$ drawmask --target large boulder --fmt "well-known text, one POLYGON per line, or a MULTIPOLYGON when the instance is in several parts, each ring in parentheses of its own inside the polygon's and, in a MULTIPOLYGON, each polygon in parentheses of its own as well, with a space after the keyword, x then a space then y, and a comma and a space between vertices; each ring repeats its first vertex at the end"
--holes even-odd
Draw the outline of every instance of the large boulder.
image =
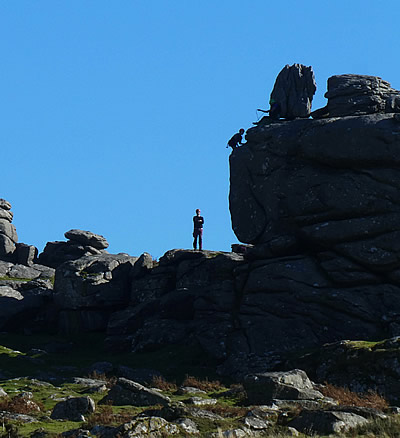
POLYGON ((366 425, 369 421, 362 416, 351 412, 335 411, 305 410, 297 417, 288 423, 289 425, 302 432, 307 434, 316 433, 325 435, 345 432, 358 426, 366 425))
POLYGON ((161 405, 166 406, 170 403, 170 399, 158 392, 148 388, 140 384, 122 377, 118 379, 117 384, 112 387, 107 396, 102 399, 101 403, 111 403, 116 406, 126 405, 141 406, 161 405))
POLYGON ((248 375, 244 378, 244 387, 246 391, 249 403, 263 405, 270 403, 275 399, 288 400, 314 400, 323 399, 323 395, 318 391, 314 389, 312 383, 305 372, 301 370, 296 369, 286 372, 270 372, 248 375))
POLYGON ((66 238, 72 241, 77 242, 85 246, 89 246, 93 247, 97 249, 106 249, 109 245, 107 241, 103 236, 95 234, 89 231, 80 230, 76 229, 71 229, 64 234, 66 238))
POLYGON ((95 403, 92 398, 87 396, 85 397, 72 397, 67 399, 63 401, 58 402, 54 407, 51 414, 51 419, 56 419, 74 421, 85 421, 84 415, 90 414, 95 411, 95 403))
POLYGON ((48 242, 38 259, 41 264, 55 268, 56 268, 65 262, 75 260, 85 256, 100 255, 106 253, 104 249, 108 247, 108 243, 103 236, 87 231, 73 229, 66 232, 65 237, 70 240, 66 241, 68 242, 62 241, 48 242))
POLYGON ((400 91, 391 88, 390 83, 381 79, 380 77, 363 75, 349 74, 330 76, 327 86, 328 90, 324 96, 329 99, 327 106, 312 113, 313 118, 371 114, 387 112, 387 113, 400 112, 400 91))
POLYGON ((311 66, 308 67, 301 64, 293 64, 292 66, 286 65, 277 76, 273 90, 270 97, 270 101, 275 101, 280 107, 280 116, 287 119, 293 119, 298 117, 305 118, 310 117, 312 100, 316 90, 316 85, 313 71, 311 66))

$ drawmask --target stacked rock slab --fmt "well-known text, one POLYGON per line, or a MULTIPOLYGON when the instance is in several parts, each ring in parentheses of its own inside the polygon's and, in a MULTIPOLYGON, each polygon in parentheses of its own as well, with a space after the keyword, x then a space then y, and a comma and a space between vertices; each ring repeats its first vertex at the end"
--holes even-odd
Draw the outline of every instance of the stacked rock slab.
POLYGON ((386 112, 387 113, 400 112, 400 91, 391 88, 390 83, 374 76, 347 74, 342 75, 336 75, 329 78, 327 86, 328 90, 324 95, 328 100, 328 104, 323 108, 312 113, 313 118, 328 117, 337 117, 353 115, 361 115, 386 112))
POLYGON ((18 239, 15 227, 12 223, 13 215, 11 211, 11 204, 4 199, 0 199, 0 260, 9 261, 13 261, 15 257, 16 245, 18 239))
POLYGON ((50 242, 47 243, 43 252, 39 256, 39 263, 49 267, 56 268, 66 261, 76 260, 81 257, 91 255, 97 255, 105 253, 105 250, 109 245, 106 239, 102 236, 88 231, 73 229, 68 231, 64 234, 67 239, 70 239, 66 242, 62 241, 50 242))
POLYGON ((312 100, 316 90, 316 85, 313 71, 311 66, 308 67, 301 64, 293 64, 292 66, 286 65, 281 71, 277 77, 270 99, 272 99, 280 105, 280 116, 287 119, 293 119, 298 117, 302 118, 306 118, 310 116, 312 100))

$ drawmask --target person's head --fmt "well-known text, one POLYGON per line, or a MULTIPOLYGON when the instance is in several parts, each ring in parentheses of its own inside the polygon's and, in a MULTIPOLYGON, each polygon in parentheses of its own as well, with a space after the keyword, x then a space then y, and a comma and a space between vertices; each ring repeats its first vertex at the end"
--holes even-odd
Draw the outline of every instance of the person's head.
POLYGON ((201 210, 200 209, 196 209, 196 214, 199 216, 201 212, 201 210))
POLYGON ((239 131, 239 132, 242 136, 244 132, 245 132, 243 128, 242 127, 239 131))

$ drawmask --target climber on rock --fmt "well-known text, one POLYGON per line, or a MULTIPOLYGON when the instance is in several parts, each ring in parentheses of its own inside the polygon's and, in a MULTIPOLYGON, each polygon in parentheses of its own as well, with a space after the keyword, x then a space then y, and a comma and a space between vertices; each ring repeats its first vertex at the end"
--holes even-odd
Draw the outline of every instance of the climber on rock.
POLYGON ((269 113, 269 117, 272 119, 277 120, 281 117, 281 108, 280 104, 273 99, 271 97, 270 102, 270 108, 271 109, 267 110, 258 109, 256 110, 265 113, 269 113))
POLYGON ((228 142, 226 147, 228 148, 229 146, 233 148, 231 149, 234 149, 239 146, 237 145, 242 145, 242 137, 244 133, 245 132, 243 128, 241 128, 238 133, 234 134, 228 142))

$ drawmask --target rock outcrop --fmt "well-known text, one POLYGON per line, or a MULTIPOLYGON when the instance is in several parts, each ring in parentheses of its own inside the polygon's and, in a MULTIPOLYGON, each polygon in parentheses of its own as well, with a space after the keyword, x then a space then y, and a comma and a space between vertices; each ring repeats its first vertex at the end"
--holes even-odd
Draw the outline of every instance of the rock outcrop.
MULTIPOLYGON (((268 117, 247 131, 247 144, 233 151, 230 158, 230 207, 233 229, 242 244, 234 247, 241 254, 210 251, 170 250, 156 263, 147 252, 138 258, 123 254, 113 255, 106 252, 107 243, 103 237, 79 230, 67 231, 68 242, 53 242, 60 252, 50 250, 51 245, 38 257, 48 265, 56 266, 55 285, 50 300, 61 332, 106 331, 106 348, 112 351, 143 352, 162 348, 168 345, 182 345, 200 350, 206 360, 213 360, 220 372, 236 377, 275 370, 284 364, 286 354, 348 339, 380 340, 400 335, 400 114, 388 113, 381 105, 378 113, 342 117, 272 121, 268 117)), ((16 315, 26 293, 20 288, 3 282, 2 299, 16 315)), ((0 272, 21 272, 34 269, 39 265, 23 266, 9 262, 0 263, 0 272)), ((367 106, 365 111, 377 110, 367 106)))
POLYGON ((327 86, 328 90, 324 95, 328 100, 327 106, 312 113, 313 118, 328 117, 340 117, 352 115, 361 115, 377 113, 396 113, 400 112, 400 91, 391 88, 390 83, 374 76, 347 74, 329 77, 327 86))
POLYGON ((280 117, 291 120, 297 118, 307 118, 310 116, 313 97, 316 91, 316 84, 312 67, 308 67, 301 64, 293 64, 292 66, 286 65, 278 75, 272 92, 270 96, 270 102, 274 101, 280 106, 280 117))
POLYGON ((140 384, 124 378, 119 378, 117 382, 108 393, 101 401, 101 403, 111 403, 116 406, 132 405, 135 406, 147 406, 158 405, 167 406, 171 400, 167 397, 154 390, 147 388, 140 384))
POLYGON ((99 255, 83 256, 78 259, 63 263, 56 271, 54 301, 60 313, 59 328, 66 333, 78 332, 82 330, 87 331, 101 330, 106 328, 110 314, 122 307, 126 307, 129 301, 130 287, 130 272, 137 259, 126 254, 120 254, 116 255, 103 253, 99 255))
POLYGON ((92 398, 87 396, 85 397, 71 397, 63 401, 58 402, 54 407, 51 414, 51 418, 54 419, 76 421, 85 421, 84 415, 89 415, 95 411, 95 404, 92 398))
POLYGON ((43 251, 39 256, 39 263, 54 268, 56 268, 66 261, 76 260, 77 259, 84 256, 97 255, 105 253, 105 250, 109 245, 104 237, 88 231, 73 229, 64 234, 67 239, 70 239, 67 242, 63 241, 48 242, 43 251))
POLYGON ((229 346, 226 339, 235 329, 235 318, 237 307, 236 287, 233 272, 243 261, 243 257, 237 254, 206 251, 200 252, 185 250, 173 250, 167 252, 160 260, 158 265, 150 269, 140 270, 134 269, 137 274, 132 277, 130 302, 128 307, 111 315, 107 329, 107 347, 113 350, 128 349, 135 351, 144 351, 159 348, 167 344, 198 343, 213 356, 222 359, 227 357, 229 346))
POLYGON ((0 199, 0 260, 9 260, 11 261, 15 259, 16 243, 18 242, 18 238, 15 227, 12 223, 13 217, 13 213, 9 210, 11 210, 11 204, 4 199, 0 199))
POLYGON ((265 405, 274 401, 274 399, 289 400, 322 400, 324 397, 319 391, 315 390, 312 383, 305 372, 301 370, 296 369, 286 372, 274 372, 260 373, 246 376, 244 380, 244 387, 246 391, 249 403, 254 404, 265 405))

